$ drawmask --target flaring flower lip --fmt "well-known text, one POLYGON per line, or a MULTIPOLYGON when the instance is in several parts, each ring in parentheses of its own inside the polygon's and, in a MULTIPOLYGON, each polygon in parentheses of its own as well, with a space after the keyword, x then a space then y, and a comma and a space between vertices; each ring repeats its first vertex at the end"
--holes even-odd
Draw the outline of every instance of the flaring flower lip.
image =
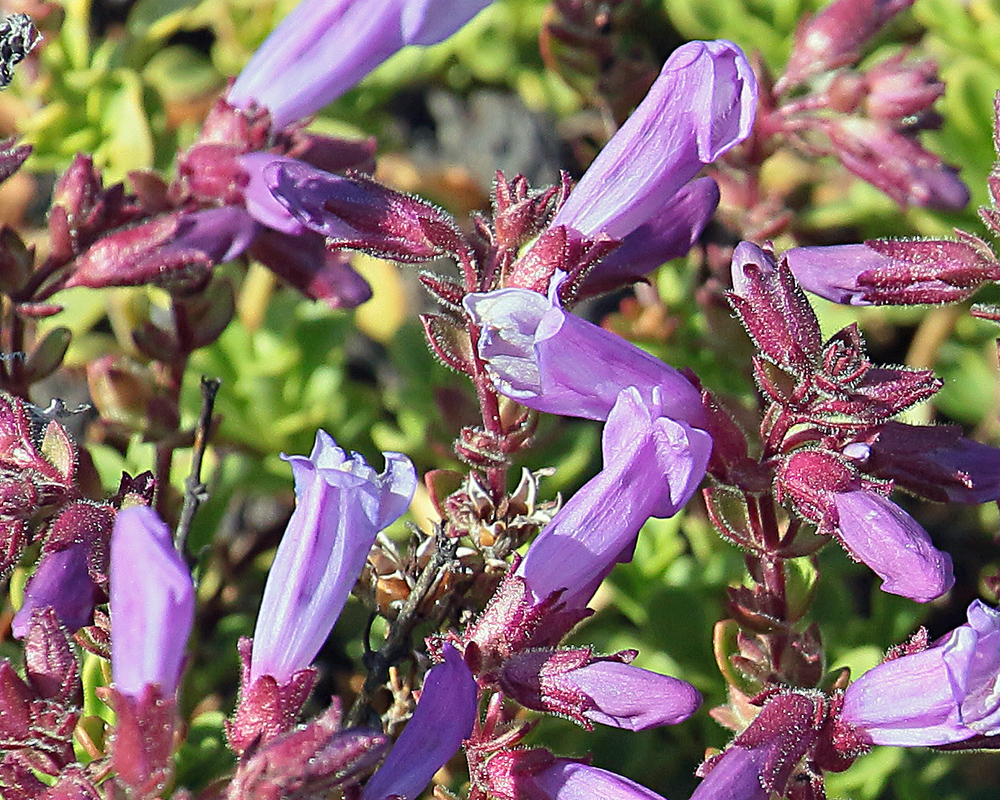
POLYGON ((902 746, 930 746, 962 741, 978 735, 995 735, 1000 732, 1000 695, 996 687, 996 677, 1000 669, 1000 612, 976 600, 968 608, 968 621, 926 650, 889 660, 868 671, 848 687, 845 693, 841 719, 856 728, 874 744, 902 746))
POLYGON ((116 688, 124 694, 139 697, 147 685, 158 684, 164 696, 172 696, 176 691, 182 669, 186 644, 193 624, 194 612, 194 586, 186 564, 174 548, 170 531, 151 508, 135 506, 118 511, 111 537, 110 576, 110 605, 112 646, 112 673, 116 688))
POLYGON ((284 456, 292 464, 297 503, 268 575, 255 630, 250 675, 251 682, 264 674, 271 675, 279 684, 287 682, 299 670, 308 667, 332 629, 363 566, 377 533, 392 523, 407 509, 416 487, 416 476, 412 463, 402 453, 385 453, 386 468, 380 475, 358 454, 344 452, 327 433, 319 430, 311 456, 284 456))
POLYGON ((469 294, 463 304, 471 319, 482 329, 477 346, 498 391, 527 406, 544 412, 606 420, 622 389, 632 385, 651 403, 654 389, 659 389, 662 413, 697 426, 706 424, 700 391, 680 372, 617 335, 564 311, 555 300, 555 291, 550 298, 526 289, 504 289, 492 292, 469 294))
POLYGON ((603 149, 552 221, 552 225, 564 225, 586 236, 606 235, 620 240, 655 216, 697 172, 750 135, 756 112, 758 88, 754 73, 742 51, 731 42, 721 40, 683 44, 669 57, 649 93, 603 149))

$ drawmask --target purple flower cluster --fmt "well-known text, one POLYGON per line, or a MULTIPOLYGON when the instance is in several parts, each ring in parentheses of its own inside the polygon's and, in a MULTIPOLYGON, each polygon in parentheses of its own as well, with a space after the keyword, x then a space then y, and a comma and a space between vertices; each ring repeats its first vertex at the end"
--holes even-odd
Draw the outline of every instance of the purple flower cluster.
POLYGON ((943 745, 965 742, 972 747, 1000 734, 1000 698, 995 687, 1000 666, 1000 612, 974 600, 968 610, 968 621, 929 647, 919 636, 848 686, 846 690, 827 701, 818 694, 790 691, 764 699, 760 713, 723 753, 705 762, 700 773, 705 776, 691 800, 725 797, 734 800, 764 800, 773 793, 785 794, 793 775, 811 787, 806 797, 822 797, 822 770, 841 772, 875 744, 909 747, 943 745))

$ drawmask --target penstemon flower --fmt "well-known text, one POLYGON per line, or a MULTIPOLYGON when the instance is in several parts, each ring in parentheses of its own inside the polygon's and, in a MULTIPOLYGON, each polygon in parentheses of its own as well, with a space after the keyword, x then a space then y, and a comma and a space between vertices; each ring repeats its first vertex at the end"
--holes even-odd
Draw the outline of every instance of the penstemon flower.
POLYGON ((386 468, 379 474, 357 453, 346 453, 325 431, 318 431, 311 456, 286 456, 294 473, 297 503, 269 570, 252 642, 241 641, 243 668, 240 700, 233 720, 226 725, 231 747, 240 753, 260 738, 267 742, 291 728, 316 679, 310 664, 328 636, 356 582, 377 534, 406 511, 416 487, 415 469, 407 457, 398 453, 385 453, 386 468))
POLYGON ((188 568, 174 548, 170 531, 151 508, 134 506, 118 512, 111 537, 110 583, 110 603, 112 643, 112 673, 116 689, 123 694, 138 698, 147 686, 156 686, 164 696, 172 696, 177 689, 183 664, 187 640, 193 624, 194 588, 188 568))
POLYGON ((1000 612, 976 600, 968 607, 968 621, 926 649, 889 659, 858 678, 845 691, 840 720, 854 728, 857 735, 869 744, 908 746, 940 745, 967 740, 977 736, 1000 735, 1000 696, 997 692, 997 678, 1000 673, 1000 612))
POLYGON ((430 45, 447 39, 493 0, 302 0, 256 51, 227 93, 227 101, 239 108, 258 106, 268 109, 274 127, 282 128, 315 113, 354 85, 390 56, 406 45, 430 45))
POLYGON ((416 476, 410 460, 400 453, 385 453, 386 469, 379 475, 360 455, 343 451, 325 431, 318 431, 311 456, 287 456, 295 478, 297 504, 270 569, 255 629, 250 681, 270 674, 278 683, 285 683, 296 671, 307 668, 329 634, 354 585, 377 534, 405 512, 416 488, 416 476))
POLYGON ((417 798, 437 771, 457 752, 462 743, 471 733, 477 717, 478 693, 475 679, 459 653, 450 644, 443 647, 443 662, 432 668, 426 676, 419 701, 411 719, 381 766, 364 787, 361 800, 389 800, 394 797, 417 798))

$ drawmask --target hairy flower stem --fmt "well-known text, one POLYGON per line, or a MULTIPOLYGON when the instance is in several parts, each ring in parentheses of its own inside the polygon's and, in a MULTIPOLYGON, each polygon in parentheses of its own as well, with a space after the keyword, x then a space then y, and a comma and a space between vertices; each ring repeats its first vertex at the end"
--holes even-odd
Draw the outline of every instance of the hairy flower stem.
POLYGON ((448 569, 455 558, 459 540, 446 535, 439 527, 435 534, 435 549, 428 563, 421 573, 405 604, 391 625, 388 633, 380 648, 376 651, 368 651, 363 659, 368 671, 365 681, 347 716, 345 727, 359 726, 367 715, 372 695, 388 681, 390 668, 408 648, 408 644, 413 631, 423 618, 418 612, 429 592, 438 582, 439 577, 448 569))

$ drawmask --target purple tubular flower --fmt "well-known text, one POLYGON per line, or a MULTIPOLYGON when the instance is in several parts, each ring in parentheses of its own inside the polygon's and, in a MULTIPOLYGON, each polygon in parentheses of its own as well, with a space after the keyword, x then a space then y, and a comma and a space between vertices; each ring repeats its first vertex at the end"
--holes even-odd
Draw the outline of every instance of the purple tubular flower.
POLYGON ((849 686, 845 692, 841 719, 863 732, 873 744, 904 746, 930 746, 962 741, 978 735, 1000 734, 1000 694, 997 689, 997 676, 1000 671, 1000 613, 977 600, 968 608, 968 621, 926 650, 887 661, 867 672, 849 686))
POLYGON ((594 707, 585 711, 584 715, 591 720, 605 725, 636 731, 658 726, 679 723, 687 719, 701 705, 701 695, 691 684, 679 679, 629 665, 611 661, 600 661, 579 669, 573 677, 574 684, 589 698, 594 707))
POLYGON ((976 504, 1000 500, 1000 449, 963 437, 959 426, 916 426, 890 421, 881 426, 877 438, 866 452, 866 470, 875 476, 893 481, 896 485, 934 501, 976 504))
POLYGON ((866 298, 866 291, 858 282, 860 275, 877 266, 887 265, 892 262, 861 244, 820 247, 801 247, 788 250, 784 255, 790 268, 801 286, 812 293, 836 303, 851 305, 868 305, 872 302, 866 298))
POLYGON ((282 22, 255 53, 230 89, 227 98, 232 105, 245 108, 255 103, 268 108, 274 125, 280 128, 310 115, 335 99, 405 45, 429 45, 443 40, 455 32, 487 5, 491 0, 319 0, 303 0, 282 22))
POLYGON ((642 786, 617 774, 568 759, 555 759, 551 765, 535 773, 516 776, 518 790, 529 800, 625 800, 664 800, 661 796, 642 786))
POLYGON ((697 787, 690 800, 768 800, 772 793, 762 785, 761 775, 773 755, 771 748, 763 747, 748 749, 735 745, 728 748, 720 757, 712 769, 697 787))
POLYGON ((52 607, 60 621, 68 630, 75 631, 91 622, 97 592, 97 588, 90 575, 88 568, 89 545, 83 541, 60 550, 44 554, 25 589, 23 605, 13 618, 12 631, 15 637, 21 639, 28 635, 33 609, 52 607))
POLYGON ((881 590, 922 602, 933 600, 948 591, 954 584, 951 556, 934 548, 926 531, 909 515, 889 499, 873 491, 859 489, 845 492, 832 492, 830 496, 839 517, 838 538, 852 557, 864 563, 883 579, 881 590))
POLYGON ((976 240, 967 241, 929 240, 898 241, 876 240, 862 244, 793 248, 785 253, 790 269, 803 287, 813 293, 837 303, 854 305, 885 304, 897 305, 958 302, 970 296, 986 282, 1000 279, 1000 264, 976 240))
POLYGON ((112 673, 116 689, 127 696, 139 698, 147 685, 158 684, 163 695, 170 697, 176 692, 182 669, 186 644, 193 624, 194 606, 194 586, 187 566, 174 548, 170 531, 153 510, 144 506, 132 506, 117 513, 111 537, 110 572, 110 605, 112 652, 112 673))
POLYGON ((564 311, 553 299, 525 289, 505 289, 492 292, 467 295, 463 307, 482 331, 477 345, 480 357, 486 362, 491 378, 500 392, 522 404, 540 411, 601 420, 607 419, 623 387, 635 386, 643 400, 651 402, 654 389, 658 391, 661 414, 698 425, 706 424, 699 390, 678 371, 617 335, 564 311))
POLYGON ((694 245, 714 213, 720 198, 718 186, 712 178, 699 178, 682 187, 656 215, 624 237, 619 246, 588 272, 585 281, 585 294, 599 294, 606 288, 614 288, 627 279, 638 279, 668 261, 686 254, 694 245))
POLYGON ((452 645, 446 644, 443 649, 444 662, 432 668, 427 674, 416 710, 383 764, 364 787, 361 800, 386 800, 391 797, 415 798, 423 791, 434 775, 455 753, 472 732, 478 709, 478 692, 475 679, 459 653, 452 645))
POLYGON ((886 122, 854 116, 841 115, 835 118, 819 121, 819 126, 828 136, 834 154, 845 168, 887 194, 900 205, 914 205, 945 211, 959 211, 967 206, 971 196, 970 190, 958 176, 956 169, 943 163, 941 159, 921 146, 914 135, 900 130, 886 122))
POLYGON ((615 563, 629 561, 640 528, 650 516, 669 517, 684 505, 702 480, 712 447, 710 434, 667 417, 656 390, 647 401, 634 386, 623 390, 607 418, 603 435, 604 468, 569 500, 534 541, 514 574, 524 579, 535 601, 539 603, 554 592, 565 589, 561 599, 567 608, 583 608, 615 563))
POLYGON ((620 240, 654 218, 699 171, 749 135, 756 114, 757 84, 752 70, 741 50, 729 41, 719 40, 684 44, 670 56, 649 93, 598 156, 552 221, 552 226, 564 225, 586 236, 606 235, 620 240))
MULTIPOLYGON (((821 729, 817 722, 826 711, 817 693, 784 692, 770 698, 747 728, 737 736, 723 753, 704 762, 697 773, 705 777, 692 796, 691 800, 766 800, 773 795, 784 797, 795 795, 787 790, 797 765, 816 742, 821 729)), ((805 793, 803 797, 815 797, 819 795, 805 793)))
POLYGON ((416 487, 415 470, 406 455, 385 452, 386 469, 379 475, 357 453, 346 454, 325 431, 318 431, 311 456, 282 456, 293 465, 297 503, 269 571, 254 634, 250 681, 269 674, 280 684, 287 682, 297 671, 308 667, 330 632, 364 564, 377 532, 391 524, 407 509, 416 487))
POLYGON ((500 685, 505 693, 527 707, 540 711, 566 716, 589 728, 588 721, 633 731, 682 722, 698 709, 702 696, 686 681, 628 665, 634 652, 603 658, 592 657, 590 649, 563 649, 549 650, 542 648, 516 653, 505 660, 501 668, 500 685))

